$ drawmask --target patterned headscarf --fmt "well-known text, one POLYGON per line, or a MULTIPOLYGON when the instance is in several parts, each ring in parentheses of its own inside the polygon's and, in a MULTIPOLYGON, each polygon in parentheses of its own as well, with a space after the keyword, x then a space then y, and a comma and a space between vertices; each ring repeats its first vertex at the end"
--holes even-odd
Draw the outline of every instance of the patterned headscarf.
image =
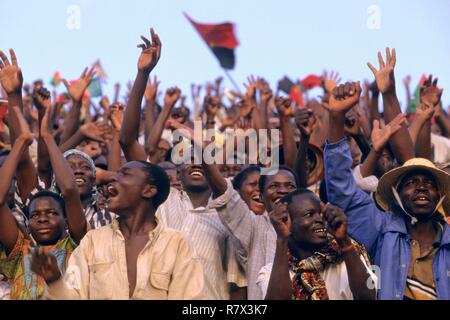
MULTIPOLYGON (((80 156, 87 161, 90 167, 93 172, 94 180, 96 177, 96 168, 94 162, 90 156, 83 152, 75 149, 71 149, 67 151, 63 153, 63 155, 66 160, 72 155, 76 155, 80 156)), ((56 181, 55 176, 53 173, 51 188, 51 190, 60 193, 58 189, 56 187, 56 181)), ((96 188, 94 185, 93 190, 93 194, 95 197, 96 192, 96 188)))
MULTIPOLYGON (((303 260, 300 260, 289 251, 288 254, 289 268, 293 271, 295 275, 292 281, 293 288, 293 292, 291 296, 291 300, 329 300, 329 298, 325 283, 320 274, 328 265, 339 263, 343 260, 342 253, 336 240, 330 235, 328 235, 327 243, 320 251, 316 252, 311 256, 303 260)), ((352 239, 350 239, 357 252, 364 257, 365 261, 370 265, 369 259, 363 246, 352 239)))

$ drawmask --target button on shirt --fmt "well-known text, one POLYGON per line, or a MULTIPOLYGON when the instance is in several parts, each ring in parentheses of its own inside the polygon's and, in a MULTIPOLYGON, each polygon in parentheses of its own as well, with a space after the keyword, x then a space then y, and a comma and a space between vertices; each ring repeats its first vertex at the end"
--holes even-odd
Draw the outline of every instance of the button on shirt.
POLYGON ((221 222, 216 209, 224 205, 226 200, 223 195, 215 199, 210 198, 206 207, 199 207, 194 209, 192 203, 187 194, 183 191, 179 191, 172 187, 168 199, 159 207, 156 214, 160 222, 170 228, 181 231, 191 244, 202 263, 205 279, 205 299, 212 300, 227 300, 230 298, 229 293, 229 284, 234 282, 237 286, 242 287, 247 285, 245 274, 243 270, 239 268, 237 257, 242 251, 237 245, 230 233, 221 222))
POLYGON ((409 268, 406 284, 404 295, 404 298, 416 300, 437 300, 434 281, 432 271, 431 273, 433 260, 441 239, 443 227, 437 222, 435 223, 436 231, 436 235, 431 247, 422 254, 420 248, 419 242, 415 240, 411 240, 411 262, 409 268))
POLYGON ((151 299, 155 300, 178 299, 201 299, 203 288, 203 274, 201 264, 194 254, 188 243, 178 231, 167 228, 158 223, 156 228, 149 232, 149 240, 138 256, 137 262, 136 286, 131 298, 129 294, 129 286, 125 246, 125 240, 119 228, 118 220, 113 220, 113 224, 97 229, 88 232, 70 258, 66 273, 63 277, 48 286, 47 299, 88 299, 92 300, 103 299, 125 300, 129 299, 151 299))

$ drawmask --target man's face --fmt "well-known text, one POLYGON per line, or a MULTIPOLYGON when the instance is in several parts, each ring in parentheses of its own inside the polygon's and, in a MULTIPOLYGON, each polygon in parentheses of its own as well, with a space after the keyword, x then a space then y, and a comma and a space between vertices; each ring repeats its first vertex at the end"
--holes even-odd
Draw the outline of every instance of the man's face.
POLYGON ((65 220, 63 213, 63 209, 57 201, 51 197, 40 197, 30 203, 29 212, 29 226, 31 234, 38 244, 47 245, 55 244, 61 237, 64 230, 65 220))
POLYGON ((263 200, 266 208, 269 212, 272 210, 274 202, 278 201, 284 196, 288 193, 293 191, 297 188, 295 178, 292 173, 286 170, 280 169, 277 173, 273 175, 267 176, 263 192, 263 200))
POLYGON ((144 188, 146 188, 148 184, 148 174, 143 168, 143 164, 139 162, 134 161, 126 163, 124 166, 122 166, 114 177, 112 182, 108 186, 108 197, 107 201, 109 210, 119 215, 124 211, 137 207, 142 201, 146 201, 144 194, 144 188))
POLYGON ((246 203, 250 210, 254 212, 255 214, 260 215, 264 213, 265 209, 264 205, 259 188, 259 182, 260 174, 257 170, 247 175, 238 191, 241 197, 246 203))
POLYGON ((221 165, 220 166, 220 171, 225 178, 231 178, 237 175, 242 169, 242 165, 236 164, 223 164, 221 165))
POLYGON ((81 198, 86 198, 91 197, 92 193, 92 189, 95 183, 94 173, 88 161, 81 156, 75 154, 68 157, 67 160, 73 172, 76 182, 81 198))
POLYGON ((377 162, 376 168, 375 171, 375 175, 379 178, 387 172, 393 169, 395 166, 394 160, 388 150, 386 148, 384 149, 383 149, 382 153, 377 162))
POLYGON ((204 173, 202 165, 190 164, 183 164, 179 166, 179 179, 181 182, 184 190, 205 190, 209 188, 209 186, 204 173))
POLYGON ((321 212, 320 201, 317 197, 308 193, 295 196, 292 202, 288 207, 289 212, 292 220, 292 237, 297 244, 304 247, 320 247, 327 242, 327 234, 323 217, 321 212))
POLYGON ((399 186, 399 195, 404 207, 408 212, 420 219, 421 216, 428 215, 434 212, 439 201, 440 197, 437 187, 436 179, 428 171, 414 171, 403 178, 399 186))

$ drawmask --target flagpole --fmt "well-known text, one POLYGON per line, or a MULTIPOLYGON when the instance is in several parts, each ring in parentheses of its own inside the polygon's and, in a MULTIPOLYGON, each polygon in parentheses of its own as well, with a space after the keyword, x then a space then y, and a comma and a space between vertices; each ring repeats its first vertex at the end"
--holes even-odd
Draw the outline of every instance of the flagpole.
POLYGON ((237 92, 239 93, 241 92, 239 88, 234 80, 229 73, 227 69, 223 68, 223 70, 226 75, 234 87, 237 92))

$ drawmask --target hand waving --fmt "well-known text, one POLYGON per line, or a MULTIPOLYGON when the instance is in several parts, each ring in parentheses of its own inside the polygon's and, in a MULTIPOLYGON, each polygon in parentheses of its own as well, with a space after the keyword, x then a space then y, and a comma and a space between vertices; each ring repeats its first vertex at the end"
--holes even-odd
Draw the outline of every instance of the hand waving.
POLYGON ((0 59, 1 57, 0 66, 0 81, 4 90, 8 95, 14 93, 20 93, 22 89, 23 79, 22 73, 20 68, 18 65, 16 56, 14 50, 10 48, 11 64, 6 55, 0 50, 0 59))
POLYGON ((141 38, 145 44, 138 45, 142 50, 141 54, 138 60, 138 70, 146 73, 150 73, 154 68, 158 62, 161 54, 161 43, 159 37, 155 32, 153 28, 150 29, 151 38, 152 42, 143 36, 141 38))
POLYGON ((377 70, 370 62, 366 63, 373 73, 375 77, 376 83, 378 88, 381 93, 395 93, 395 84, 394 69, 396 62, 396 53, 395 48, 391 50, 388 48, 386 48, 386 64, 384 61, 381 52, 378 52, 379 68, 381 69, 377 70))

